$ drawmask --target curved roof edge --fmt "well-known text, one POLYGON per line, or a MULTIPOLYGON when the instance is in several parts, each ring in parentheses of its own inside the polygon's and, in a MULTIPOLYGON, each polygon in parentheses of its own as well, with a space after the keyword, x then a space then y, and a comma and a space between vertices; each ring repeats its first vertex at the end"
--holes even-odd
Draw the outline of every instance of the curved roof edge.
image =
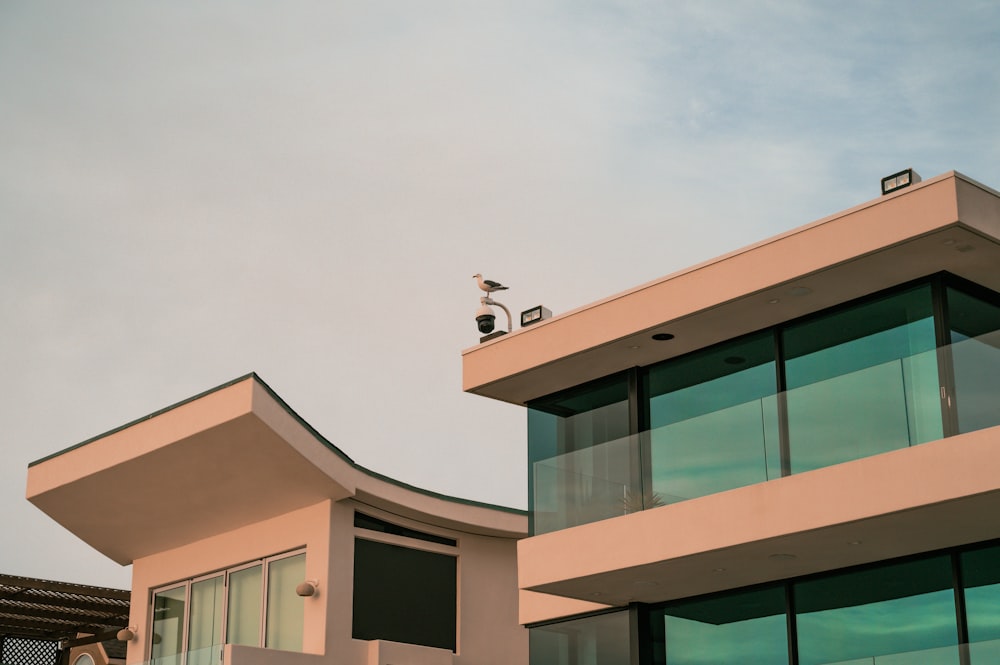
POLYGON ((352 468, 376 480, 383 481, 409 491, 415 492, 436 499, 519 515, 528 515, 526 510, 446 494, 413 485, 373 470, 357 463, 341 449, 324 436, 299 414, 268 384, 255 372, 250 372, 174 403, 56 452, 28 463, 29 468, 55 458, 121 431, 125 430, 247 380, 251 379, 281 406, 283 410, 327 448, 352 468))

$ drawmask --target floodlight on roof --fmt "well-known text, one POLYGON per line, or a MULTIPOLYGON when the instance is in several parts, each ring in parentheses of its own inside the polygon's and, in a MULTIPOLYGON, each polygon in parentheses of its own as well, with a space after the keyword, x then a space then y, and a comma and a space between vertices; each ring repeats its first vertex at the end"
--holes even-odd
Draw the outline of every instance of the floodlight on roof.
POLYGON ((539 305, 521 312, 521 326, 524 327, 552 317, 552 311, 543 306, 539 305))
POLYGON ((889 194, 898 190, 920 182, 922 177, 911 168, 909 168, 881 179, 881 190, 883 195, 889 194))

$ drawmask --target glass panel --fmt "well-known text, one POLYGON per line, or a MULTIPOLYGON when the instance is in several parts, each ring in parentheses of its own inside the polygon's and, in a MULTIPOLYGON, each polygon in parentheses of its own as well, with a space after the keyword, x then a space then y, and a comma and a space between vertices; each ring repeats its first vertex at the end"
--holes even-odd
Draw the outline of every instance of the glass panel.
POLYGON ((255 646, 260 646, 261 597, 261 583, 262 565, 256 565, 229 573, 229 593, 227 617, 227 643, 255 646))
POLYGON ((627 437, 536 462, 533 466, 532 478, 535 489, 533 507, 534 533, 539 534, 622 515, 644 508, 643 495, 632 485, 633 467, 637 458, 636 437, 627 437))
POLYGON ((924 285, 890 296, 791 325, 783 333, 791 472, 798 473, 943 437, 930 285, 924 285))
POLYGON ((626 487, 638 485, 639 464, 636 450, 629 445, 628 378, 617 376, 532 402, 528 411, 529 505, 532 533, 541 533, 621 514, 626 487), (615 506, 611 514, 606 511, 609 505, 615 506))
POLYGON ((268 565, 268 571, 266 647, 290 651, 302 651, 304 612, 304 599, 296 594, 296 586, 305 579, 305 553, 272 561, 268 565))
POLYGON ((184 624, 187 591, 184 585, 167 590, 156 592, 153 598, 153 616, 151 642, 151 658, 154 662, 165 665, 179 665, 183 654, 184 624))
POLYGON ((352 635, 355 639, 370 640, 380 639, 455 650, 457 626, 457 558, 452 556, 356 538, 355 543, 352 635))
POLYGON ((794 584, 799 665, 815 665, 865 659, 870 663, 874 657, 935 648, 933 665, 958 665, 957 650, 941 648, 957 645, 957 630, 950 558, 945 555, 923 560, 889 565, 866 570, 843 573, 794 584))
MULTIPOLYGON (((705 600, 688 601, 675 604, 653 613, 651 621, 662 622, 662 635, 655 638, 653 662, 674 665, 728 664, 783 665, 788 664, 788 643, 784 587, 772 587, 764 589, 731 593, 705 600)), ((657 634, 657 625, 652 631, 657 634)))
POLYGON ((529 629, 529 665, 630 665, 629 638, 629 613, 625 611, 568 621, 529 629))
POLYGON ((1000 650, 998 646, 1000 638, 1000 547, 996 546, 963 553, 960 558, 964 588, 971 661, 973 665, 1000 662, 1000 650))
POLYGON ((947 299, 955 382, 955 396, 959 431, 963 433, 994 426, 1000 424, 1000 410, 998 396, 1000 384, 1000 307, 952 288, 947 290, 947 299))
POLYGON ((645 393, 649 395, 647 420, 649 424, 653 502, 671 503, 764 481, 781 476, 773 335, 765 333, 715 347, 655 366, 645 375, 645 393))
POLYGON ((221 662, 221 650, 217 648, 209 648, 222 644, 223 579, 222 575, 195 582, 191 584, 191 608, 189 624, 188 665, 215 665, 221 662))

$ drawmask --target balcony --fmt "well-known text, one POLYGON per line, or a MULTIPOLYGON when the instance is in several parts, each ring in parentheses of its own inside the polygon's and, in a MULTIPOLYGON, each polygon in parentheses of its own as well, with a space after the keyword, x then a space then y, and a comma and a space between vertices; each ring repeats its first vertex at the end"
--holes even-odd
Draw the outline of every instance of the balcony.
POLYGON ((784 392, 705 413, 669 425, 535 462, 532 469, 532 510, 534 534, 542 534, 772 480, 904 448, 1000 424, 1000 331, 940 348, 881 363, 784 392), (956 377, 952 385, 939 386, 939 367, 949 370, 940 374, 956 377))

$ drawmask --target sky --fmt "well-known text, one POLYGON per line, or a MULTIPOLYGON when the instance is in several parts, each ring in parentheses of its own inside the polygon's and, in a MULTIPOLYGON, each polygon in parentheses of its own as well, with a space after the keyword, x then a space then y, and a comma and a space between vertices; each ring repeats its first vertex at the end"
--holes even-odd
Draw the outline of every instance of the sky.
POLYGON ((262 1, 72 2, 0 0, 0 429, 5 460, 0 467, 0 573, 126 588, 131 572, 96 553, 24 499, 28 463, 255 370, 297 413, 360 465, 435 492, 517 508, 527 507, 524 409, 461 392, 461 351, 478 343, 476 272, 510 286, 499 299, 515 313, 541 303, 558 314, 875 198, 881 177, 911 166, 925 178, 953 170, 1000 189, 1000 3, 969 1, 716 2, 568 1, 262 1))

